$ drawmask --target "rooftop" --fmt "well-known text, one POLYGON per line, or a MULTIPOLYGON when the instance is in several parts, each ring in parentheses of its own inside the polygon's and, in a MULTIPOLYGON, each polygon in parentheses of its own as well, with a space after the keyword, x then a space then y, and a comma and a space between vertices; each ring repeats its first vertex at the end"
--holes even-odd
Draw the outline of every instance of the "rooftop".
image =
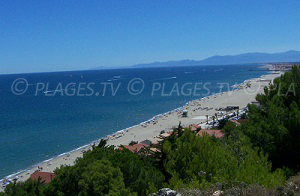
POLYGON ((52 180, 56 175, 56 174, 48 172, 42 172, 36 171, 30 175, 30 178, 33 180, 38 180, 39 177, 41 177, 41 180, 44 181, 45 184, 47 184, 51 182, 52 180))
POLYGON ((142 149, 149 146, 150 145, 139 143, 140 144, 135 144, 131 146, 125 146, 125 145, 119 148, 121 149, 125 148, 131 151, 132 152, 137 153, 142 149))
POLYGON ((195 135, 199 136, 203 136, 203 134, 208 134, 210 136, 215 136, 216 138, 220 138, 224 136, 224 132, 223 134, 222 130, 208 130, 205 129, 201 130, 195 135))

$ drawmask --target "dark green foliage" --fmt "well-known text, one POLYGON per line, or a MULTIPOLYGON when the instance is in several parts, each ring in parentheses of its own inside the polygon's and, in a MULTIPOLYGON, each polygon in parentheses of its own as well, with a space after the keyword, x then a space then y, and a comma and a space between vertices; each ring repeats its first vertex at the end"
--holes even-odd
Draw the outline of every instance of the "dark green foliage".
POLYGON ((225 118, 217 121, 219 122, 218 129, 223 129, 223 127, 227 124, 228 120, 228 119, 225 118))
POLYGON ((105 148, 107 143, 107 141, 103 139, 101 139, 98 145, 98 147, 103 148, 105 148))
POLYGON ((212 137, 205 136, 203 137, 198 137, 190 131, 186 130, 182 137, 176 139, 175 144, 173 144, 169 141, 164 142, 163 150, 166 154, 166 160, 163 162, 167 172, 171 174, 170 183, 171 188, 180 189, 184 187, 187 188, 199 188, 220 182, 228 182, 232 184, 240 182, 253 183, 257 183, 266 187, 273 187, 284 182, 284 177, 281 171, 271 172, 271 165, 263 154, 259 153, 248 146, 243 145, 240 150, 240 156, 237 156, 233 149, 234 146, 230 140, 225 144, 220 141, 214 141, 212 137), (174 146, 176 146, 177 150, 173 150, 174 146))
POLYGON ((240 117, 242 119, 248 119, 247 113, 243 113, 240 117))
POLYGON ((81 176, 81 178, 79 181, 78 185, 80 190, 79 195, 103 195, 101 194, 108 195, 126 195, 130 192, 129 191, 125 189, 124 181, 123 176, 119 168, 114 168, 109 161, 105 160, 101 160, 93 162, 86 167, 85 170, 81 176))
POLYGON ((162 142, 162 152, 154 156, 155 157, 135 154, 126 149, 122 150, 115 150, 111 147, 98 146, 94 150, 86 152, 82 158, 77 159, 75 166, 64 166, 54 172, 58 175, 47 185, 38 184, 32 181, 27 181, 11 188, 7 188, 7 193, 26 193, 34 195, 36 190, 43 195, 130 195, 134 194, 139 195, 145 195, 154 192, 163 187, 169 187, 178 189, 185 188, 204 188, 218 183, 229 184, 230 186, 243 182, 250 184, 256 183, 266 187, 273 187, 283 184, 285 179, 281 171, 271 172, 271 164, 263 154, 252 149, 247 144, 248 140, 242 134, 237 140, 235 131, 231 133, 227 139, 222 140, 204 135, 204 137, 200 137, 188 129, 184 129, 181 138, 174 134, 162 142), (29 184, 33 183, 32 188, 24 188, 23 184, 29 184), (236 152, 237 146, 240 150, 238 154, 236 152))
POLYGON ((113 167, 111 163, 107 160, 98 160, 93 162, 92 162, 85 167, 80 168, 76 166, 74 167, 67 166, 62 168, 57 171, 58 176, 54 179, 44 191, 45 195, 108 195, 127 195, 131 192, 125 187, 123 176, 119 168, 113 167))
POLYGON ((183 127, 181 125, 181 121, 180 121, 177 129, 173 130, 176 132, 177 132, 178 136, 180 137, 183 133, 183 127))
MULTIPOLYGON (((114 168, 119 169, 113 173, 119 174, 117 176, 111 175, 111 179, 118 177, 119 179, 119 184, 124 182, 124 186, 117 188, 126 192, 129 191, 138 193, 140 195, 146 195, 147 190, 154 187, 156 189, 162 186, 162 182, 164 181, 164 177, 159 170, 158 170, 153 166, 151 161, 145 161, 138 155, 126 150, 115 150, 111 148, 97 148, 92 151, 88 151, 83 158, 77 160, 77 164, 71 167, 69 166, 63 167, 57 171, 58 176, 52 181, 48 189, 48 193, 55 192, 61 192, 67 195, 76 195, 82 193, 82 191, 87 192, 95 190, 95 188, 93 188, 95 179, 100 178, 98 177, 108 172, 91 177, 93 173, 96 173, 97 168, 103 170, 103 167, 97 166, 96 168, 95 163, 99 163, 100 160, 114 168), (128 188, 126 191, 124 187, 128 188)), ((100 182, 96 186, 103 187, 104 184, 100 182)), ((110 190, 113 186, 104 189, 110 190)), ((117 183, 112 180, 112 184, 117 183)), ((103 188, 98 188, 98 189, 103 191, 103 188)))
POLYGON ((275 79, 274 83, 269 88, 265 88, 265 94, 257 95, 257 99, 262 106, 259 108, 253 105, 249 105, 249 112, 250 122, 242 126, 243 132, 250 138, 252 145, 269 154, 269 157, 273 164, 274 168, 283 167, 283 166, 291 168, 291 169, 299 172, 300 168, 300 111, 299 107, 300 101, 300 67, 293 67, 292 72, 288 72, 279 78, 275 79))
POLYGON ((4 195, 13 196, 37 196, 42 195, 42 193, 44 186, 44 181, 43 183, 40 177, 37 181, 33 180, 30 179, 25 182, 21 182, 9 184, 6 188, 5 191, 6 194, 4 195))
POLYGON ((225 134, 225 138, 227 138, 235 131, 236 127, 235 123, 232 122, 227 120, 227 122, 226 120, 222 129, 223 133, 225 134))

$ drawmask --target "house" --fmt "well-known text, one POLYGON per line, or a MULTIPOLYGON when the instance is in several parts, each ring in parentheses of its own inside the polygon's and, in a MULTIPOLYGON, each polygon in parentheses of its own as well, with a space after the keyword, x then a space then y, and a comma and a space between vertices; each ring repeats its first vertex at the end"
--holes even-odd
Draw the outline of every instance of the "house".
POLYGON ((51 182, 52 180, 56 175, 56 174, 48 172, 42 172, 36 171, 30 175, 30 179, 34 180, 38 180, 39 176, 41 179, 43 183, 43 180, 45 184, 47 184, 51 182))
POLYGON ((147 147, 149 147, 149 145, 140 143, 139 144, 135 144, 131 146, 125 146, 125 145, 119 148, 120 150, 121 148, 121 150, 125 148, 129 150, 134 153, 138 153, 143 149, 147 147))
POLYGON ((201 126, 197 124, 192 124, 190 127, 192 131, 196 131, 197 129, 201 129, 201 126))
POLYGON ((229 120, 238 126, 239 125, 241 125, 241 123, 237 120, 229 120))
POLYGON ((188 117, 188 110, 183 110, 182 113, 182 117, 188 117))
POLYGON ((163 141, 163 139, 159 138, 153 138, 151 141, 152 146, 159 146, 159 142, 163 141))
POLYGON ((216 138, 220 138, 224 136, 224 132, 223 134, 222 130, 208 130, 205 129, 201 130, 195 135, 199 136, 203 136, 203 134, 208 134, 210 136, 215 136, 216 138))
POLYGON ((160 149, 156 148, 150 148, 150 151, 155 152, 153 153, 160 152, 161 152, 160 149))
POLYGON ((161 134, 159 135, 163 138, 166 138, 170 136, 172 134, 168 132, 166 133, 161 134))

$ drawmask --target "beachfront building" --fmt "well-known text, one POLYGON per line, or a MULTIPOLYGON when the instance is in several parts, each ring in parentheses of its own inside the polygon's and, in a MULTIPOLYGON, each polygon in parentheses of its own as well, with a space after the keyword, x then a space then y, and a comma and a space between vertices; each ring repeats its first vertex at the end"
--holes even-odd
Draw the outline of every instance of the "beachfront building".
POLYGON ((40 180, 46 184, 50 183, 52 180, 56 175, 54 173, 48 172, 42 172, 36 171, 30 175, 30 179, 35 180, 37 181, 39 177, 42 179, 40 180))
POLYGON ((183 110, 182 113, 182 117, 188 117, 188 110, 183 110))
POLYGON ((156 137, 152 139, 151 140, 151 145, 155 147, 159 146, 160 142, 164 141, 162 140, 164 139, 156 137))
POLYGON ((232 122, 236 125, 238 126, 242 124, 237 120, 229 120, 232 122))
POLYGON ((222 138, 224 136, 224 132, 223 134, 222 130, 209 130, 204 129, 200 130, 196 135, 199 136, 204 136, 202 135, 206 134, 210 136, 215 136, 217 138, 222 138))
POLYGON ((169 132, 165 132, 167 133, 160 134, 160 137, 164 139, 168 137, 173 133, 169 132))
POLYGON ((188 127, 189 128, 193 131, 197 131, 197 130, 201 129, 201 126, 197 124, 193 124, 188 127))
POLYGON ((119 149, 124 150, 122 149, 127 149, 134 153, 138 153, 142 151, 144 148, 149 147, 149 145, 140 143, 139 144, 129 145, 125 145, 120 147, 119 149))

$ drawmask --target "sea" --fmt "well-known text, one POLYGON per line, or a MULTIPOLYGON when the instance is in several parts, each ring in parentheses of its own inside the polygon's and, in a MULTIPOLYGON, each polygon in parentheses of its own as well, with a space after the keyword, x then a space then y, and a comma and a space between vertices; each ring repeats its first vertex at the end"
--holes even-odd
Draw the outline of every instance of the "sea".
POLYGON ((271 72, 257 64, 242 64, 240 65, 168 67, 162 68, 143 68, 77 71, 0 75, 0 178, 25 170, 44 161, 81 147, 113 133, 151 119, 155 115, 162 114, 182 106, 190 101, 218 93, 231 90, 233 85, 242 83, 247 79, 260 77, 271 72))

